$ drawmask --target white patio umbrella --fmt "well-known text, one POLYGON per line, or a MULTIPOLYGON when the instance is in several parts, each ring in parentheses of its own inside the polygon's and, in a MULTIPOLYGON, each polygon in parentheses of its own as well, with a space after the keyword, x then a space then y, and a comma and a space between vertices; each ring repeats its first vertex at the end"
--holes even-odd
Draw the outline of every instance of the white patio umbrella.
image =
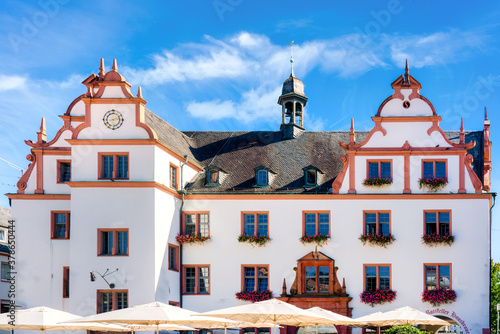
POLYGON ((188 325, 192 326, 196 324, 212 323, 222 320, 217 318, 199 317, 197 312, 192 311, 175 306, 168 305, 160 302, 152 302, 152 303, 140 305, 90 316, 81 318, 71 322, 81 323, 92 322, 99 322, 117 324, 122 324, 151 326, 155 326, 157 334, 161 328, 160 326, 165 324, 188 325))
POLYGON ((412 325, 435 325, 448 326, 451 324, 446 321, 430 315, 413 308, 407 306, 379 314, 374 314, 355 319, 353 320, 366 322, 369 325, 379 327, 403 325, 409 324, 412 325))
POLYGON ((151 325, 139 325, 127 324, 123 324, 123 327, 126 328, 131 331, 155 331, 158 329, 161 331, 192 331, 196 330, 196 328, 185 326, 173 324, 151 325))
POLYGON ((77 330, 84 329, 102 331, 129 331, 128 329, 118 325, 111 325, 96 323, 88 323, 84 325, 80 323, 72 323, 73 320, 80 318, 80 316, 70 313, 42 306, 28 309, 22 309, 16 310, 12 317, 10 313, 6 313, 0 314, 0 329, 5 330, 20 329, 39 330, 43 333, 47 330, 77 330), (66 323, 60 323, 64 321, 72 321, 66 323))
POLYGON ((255 324, 264 323, 272 323, 274 326, 274 332, 276 333, 276 324, 295 326, 307 326, 319 324, 332 324, 332 321, 308 311, 287 303, 274 299, 244 305, 221 309, 199 314, 203 316, 220 317, 233 320, 250 322, 255 324))
MULTIPOLYGON (((318 307, 313 307, 306 310, 325 318, 326 318, 332 321, 331 324, 334 325, 341 325, 353 327, 359 327, 366 326, 366 323, 357 321, 353 319, 325 309, 318 307)), ((316 334, 318 333, 318 324, 316 324, 316 334)))

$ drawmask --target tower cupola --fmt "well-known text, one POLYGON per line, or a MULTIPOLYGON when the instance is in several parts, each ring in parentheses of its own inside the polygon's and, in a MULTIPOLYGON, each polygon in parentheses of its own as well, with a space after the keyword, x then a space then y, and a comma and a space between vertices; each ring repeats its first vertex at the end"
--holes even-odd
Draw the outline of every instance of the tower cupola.
MULTIPOLYGON (((291 65, 291 72, 290 77, 283 82, 282 93, 277 101, 282 107, 282 123, 280 129, 283 133, 283 137, 286 139, 290 139, 298 137, 301 133, 305 131, 303 119, 304 113, 304 108, 306 105, 308 99, 305 95, 303 82, 294 75, 293 68, 293 52, 290 59, 291 65)), ((290 45, 292 48, 293 41, 290 45)))

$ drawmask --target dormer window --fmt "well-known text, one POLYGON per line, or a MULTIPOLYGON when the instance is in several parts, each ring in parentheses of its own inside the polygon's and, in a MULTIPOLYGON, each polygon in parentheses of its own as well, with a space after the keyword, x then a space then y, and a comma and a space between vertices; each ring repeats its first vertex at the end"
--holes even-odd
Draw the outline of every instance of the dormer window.
POLYGON ((308 169, 304 171, 305 185, 308 186, 315 186, 317 183, 317 171, 313 169, 308 169))
POLYGON ((311 166, 310 166, 303 168, 304 174, 304 186, 309 187, 313 187, 318 185, 318 172, 322 173, 321 172, 321 171, 315 167, 311 166))
POLYGON ((220 174, 218 169, 211 169, 207 171, 206 181, 206 185, 209 186, 215 186, 219 185, 219 174, 220 174))
POLYGON ((269 185, 269 171, 266 169, 262 168, 255 170, 255 186, 260 187, 270 186, 269 185))

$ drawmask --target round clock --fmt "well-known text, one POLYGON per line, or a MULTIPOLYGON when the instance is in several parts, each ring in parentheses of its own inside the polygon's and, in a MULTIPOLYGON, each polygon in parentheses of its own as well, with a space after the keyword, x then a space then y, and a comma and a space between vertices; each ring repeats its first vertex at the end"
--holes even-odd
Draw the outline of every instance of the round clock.
POLYGON ((103 120, 104 124, 109 128, 113 130, 118 129, 123 123, 124 119, 122 115, 119 111, 113 109, 108 111, 104 114, 103 120))

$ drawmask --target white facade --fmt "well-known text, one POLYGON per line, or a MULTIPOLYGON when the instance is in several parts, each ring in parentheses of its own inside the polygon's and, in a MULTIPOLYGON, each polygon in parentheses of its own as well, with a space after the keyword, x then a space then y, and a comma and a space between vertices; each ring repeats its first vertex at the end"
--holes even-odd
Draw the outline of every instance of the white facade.
MULTIPOLYGON (((327 157, 341 166, 334 176, 313 161, 289 167, 300 171, 309 165, 317 169, 315 183, 330 179, 325 193, 290 191, 288 187, 262 187, 242 176, 250 187, 222 187, 234 179, 237 163, 245 165, 250 171, 267 168, 270 182, 279 183, 285 172, 259 161, 262 155, 248 142, 232 148, 226 139, 216 146, 217 140, 184 135, 145 109, 140 89, 136 97, 130 93, 130 86, 117 71, 115 62, 112 71, 105 73, 103 64, 98 76, 92 75, 84 81, 87 92, 73 102, 62 117, 64 125, 51 141, 47 141, 43 121, 36 143, 30 142, 32 163, 18 185, 18 194, 8 194, 12 201, 12 218, 16 221, 18 265, 17 304, 26 307, 45 305, 81 315, 89 315, 102 310, 102 293, 112 292, 113 309, 123 306, 115 292, 126 293, 127 305, 136 305, 154 301, 177 303, 188 309, 203 311, 245 303, 236 299, 235 294, 244 288, 243 267, 268 267, 269 287, 277 298, 286 290, 283 299, 292 302, 305 298, 331 308, 354 317, 407 305, 460 322, 464 333, 480 333, 489 326, 489 231, 491 198, 489 180, 490 156, 489 123, 486 119, 479 152, 483 161, 484 177, 479 178, 469 155, 475 144, 466 141, 463 129, 456 133, 458 140, 451 141, 439 127, 440 118, 430 103, 419 94, 420 83, 407 75, 393 83, 394 95, 386 100, 373 118, 375 125, 364 141, 355 141, 356 131, 342 134, 344 154, 327 157), (292 270, 305 255, 317 256, 315 244, 303 244, 298 240, 304 235, 305 213, 328 213, 331 239, 316 249, 339 269, 328 274, 329 293, 290 293, 294 282, 305 287, 305 276, 292 270), (450 267, 451 289, 457 293, 456 301, 435 307, 421 299, 426 286, 425 266, 442 265, 450 267), (396 300, 373 307, 361 301, 360 295, 366 288, 366 266, 390 267, 390 289, 396 292, 396 300), (427 246, 422 243, 426 212, 449 212, 451 232, 455 239, 452 245, 427 246), (367 213, 389 213, 390 234, 397 240, 386 247, 365 245, 358 239, 365 230, 367 213), (261 247, 238 242, 238 236, 244 233, 244 213, 267 214, 268 236, 273 240, 261 247), (179 244, 175 237, 186 232, 186 213, 209 215, 209 240, 201 244, 179 244), (434 193, 418 187, 425 163, 444 162, 447 184, 434 193), (209 268, 208 293, 186 294, 186 268, 209 268), (370 163, 389 162, 391 183, 382 187, 364 186, 370 163), (227 160, 224 166, 215 158, 231 150, 243 152, 248 161, 227 160), (115 285, 113 289, 98 275, 96 281, 90 282, 89 272, 105 273, 107 269, 114 272, 104 278, 115 285), (214 167, 220 177, 211 188, 205 180, 214 167), (70 217, 63 234, 58 234, 57 219, 70 217), (64 163, 71 163, 71 180, 63 180, 64 163), (169 247, 175 250, 175 263, 169 263, 169 247), (114 237, 112 248, 102 239, 114 237), (113 163, 106 165, 105 156, 112 157, 113 163), (342 299, 343 310, 334 303, 342 299)), ((290 140, 302 144, 308 135, 300 125, 290 140)), ((259 133, 268 146, 277 145, 276 152, 293 142, 276 143, 259 133)), ((305 97, 300 89, 281 95, 280 103, 297 95, 305 97)), ((196 290, 201 285, 197 275, 196 290)), ((280 159, 279 153, 271 158, 280 159)))

